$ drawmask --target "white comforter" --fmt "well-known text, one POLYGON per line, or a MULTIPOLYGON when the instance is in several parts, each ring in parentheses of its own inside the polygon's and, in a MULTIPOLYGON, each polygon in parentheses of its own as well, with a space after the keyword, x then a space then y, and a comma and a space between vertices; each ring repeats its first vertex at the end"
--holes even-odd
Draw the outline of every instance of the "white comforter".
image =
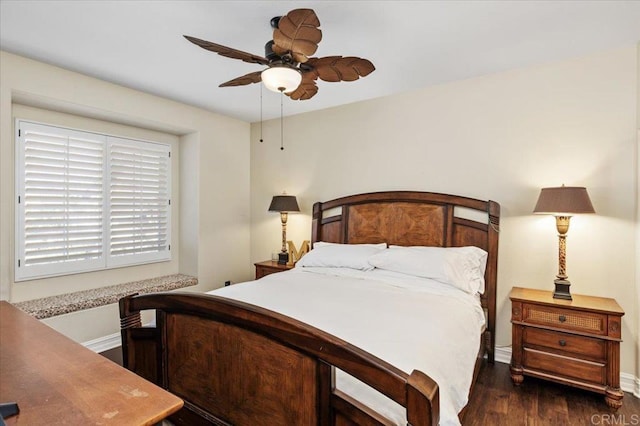
MULTIPOLYGON (((440 425, 460 425, 457 414, 466 405, 481 333, 485 320, 479 299, 450 286, 427 279, 379 270, 365 272, 342 268, 295 268, 290 271, 269 275, 261 279, 215 290, 209 293, 255 304, 297 319, 321 329, 371 353, 408 373, 416 369, 421 370, 437 382, 440 388, 440 425)), ((336 387, 399 424, 406 424, 405 412, 403 408, 376 391, 342 372, 337 372, 336 387)))

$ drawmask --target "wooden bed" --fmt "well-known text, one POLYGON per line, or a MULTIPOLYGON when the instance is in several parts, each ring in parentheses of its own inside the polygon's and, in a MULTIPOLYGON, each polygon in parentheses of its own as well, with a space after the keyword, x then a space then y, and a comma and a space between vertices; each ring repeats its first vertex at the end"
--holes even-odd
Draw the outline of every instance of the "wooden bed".
MULTIPOLYGON (((388 424, 384 417, 335 388, 333 367, 339 368, 372 387, 406 408, 408 423, 412 425, 436 425, 439 418, 439 386, 424 373, 416 370, 408 374, 347 342, 292 318, 246 303, 217 296, 175 292, 126 297, 120 300, 123 358, 126 367, 184 399, 184 408, 169 418, 173 423, 186 425, 211 424, 325 425, 388 424), (141 327, 140 312, 149 309, 156 311, 156 324, 152 327, 141 327)), ((386 242, 390 245, 451 247, 473 245, 488 251, 484 293, 481 298, 486 315, 487 323, 474 373, 474 382, 485 353, 490 363, 494 361, 499 205, 495 202, 437 193, 398 191, 355 195, 313 204, 312 242, 322 241, 350 244, 386 242)))

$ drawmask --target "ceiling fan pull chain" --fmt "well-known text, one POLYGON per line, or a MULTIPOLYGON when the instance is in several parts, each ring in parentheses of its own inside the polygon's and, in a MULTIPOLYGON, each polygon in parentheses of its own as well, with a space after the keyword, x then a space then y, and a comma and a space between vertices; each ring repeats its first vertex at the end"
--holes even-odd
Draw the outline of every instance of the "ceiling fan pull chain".
POLYGON ((284 150, 283 141, 283 104, 284 90, 282 90, 280 91, 281 95, 281 148, 279 149, 284 150))
POLYGON ((260 143, 264 142, 263 141, 263 85, 260 85, 260 143))

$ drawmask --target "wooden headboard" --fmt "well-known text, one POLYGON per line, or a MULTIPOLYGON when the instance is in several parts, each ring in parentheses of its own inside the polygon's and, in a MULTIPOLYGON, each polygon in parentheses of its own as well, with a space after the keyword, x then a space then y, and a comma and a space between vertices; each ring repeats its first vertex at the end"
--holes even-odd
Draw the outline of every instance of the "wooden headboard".
POLYGON ((485 276, 485 291, 481 298, 487 314, 487 352, 490 363, 494 361, 498 243, 500 205, 493 201, 485 201, 459 196, 438 193, 407 191, 391 191, 360 194, 340 198, 325 202, 318 202, 313 205, 312 243, 322 241, 349 244, 378 243, 386 243, 390 245, 451 247, 468 246, 476 246, 488 252, 487 266, 485 276))

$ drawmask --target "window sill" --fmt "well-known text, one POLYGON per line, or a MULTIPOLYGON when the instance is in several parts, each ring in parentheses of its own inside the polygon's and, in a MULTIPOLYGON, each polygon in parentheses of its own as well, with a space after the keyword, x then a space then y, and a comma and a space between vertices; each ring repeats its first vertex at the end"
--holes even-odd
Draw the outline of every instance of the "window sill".
POLYGON ((38 319, 42 319, 115 303, 121 298, 134 293, 144 294, 172 290, 197 285, 198 281, 196 277, 182 274, 173 274, 159 277, 99 288, 15 303, 13 305, 38 319))

